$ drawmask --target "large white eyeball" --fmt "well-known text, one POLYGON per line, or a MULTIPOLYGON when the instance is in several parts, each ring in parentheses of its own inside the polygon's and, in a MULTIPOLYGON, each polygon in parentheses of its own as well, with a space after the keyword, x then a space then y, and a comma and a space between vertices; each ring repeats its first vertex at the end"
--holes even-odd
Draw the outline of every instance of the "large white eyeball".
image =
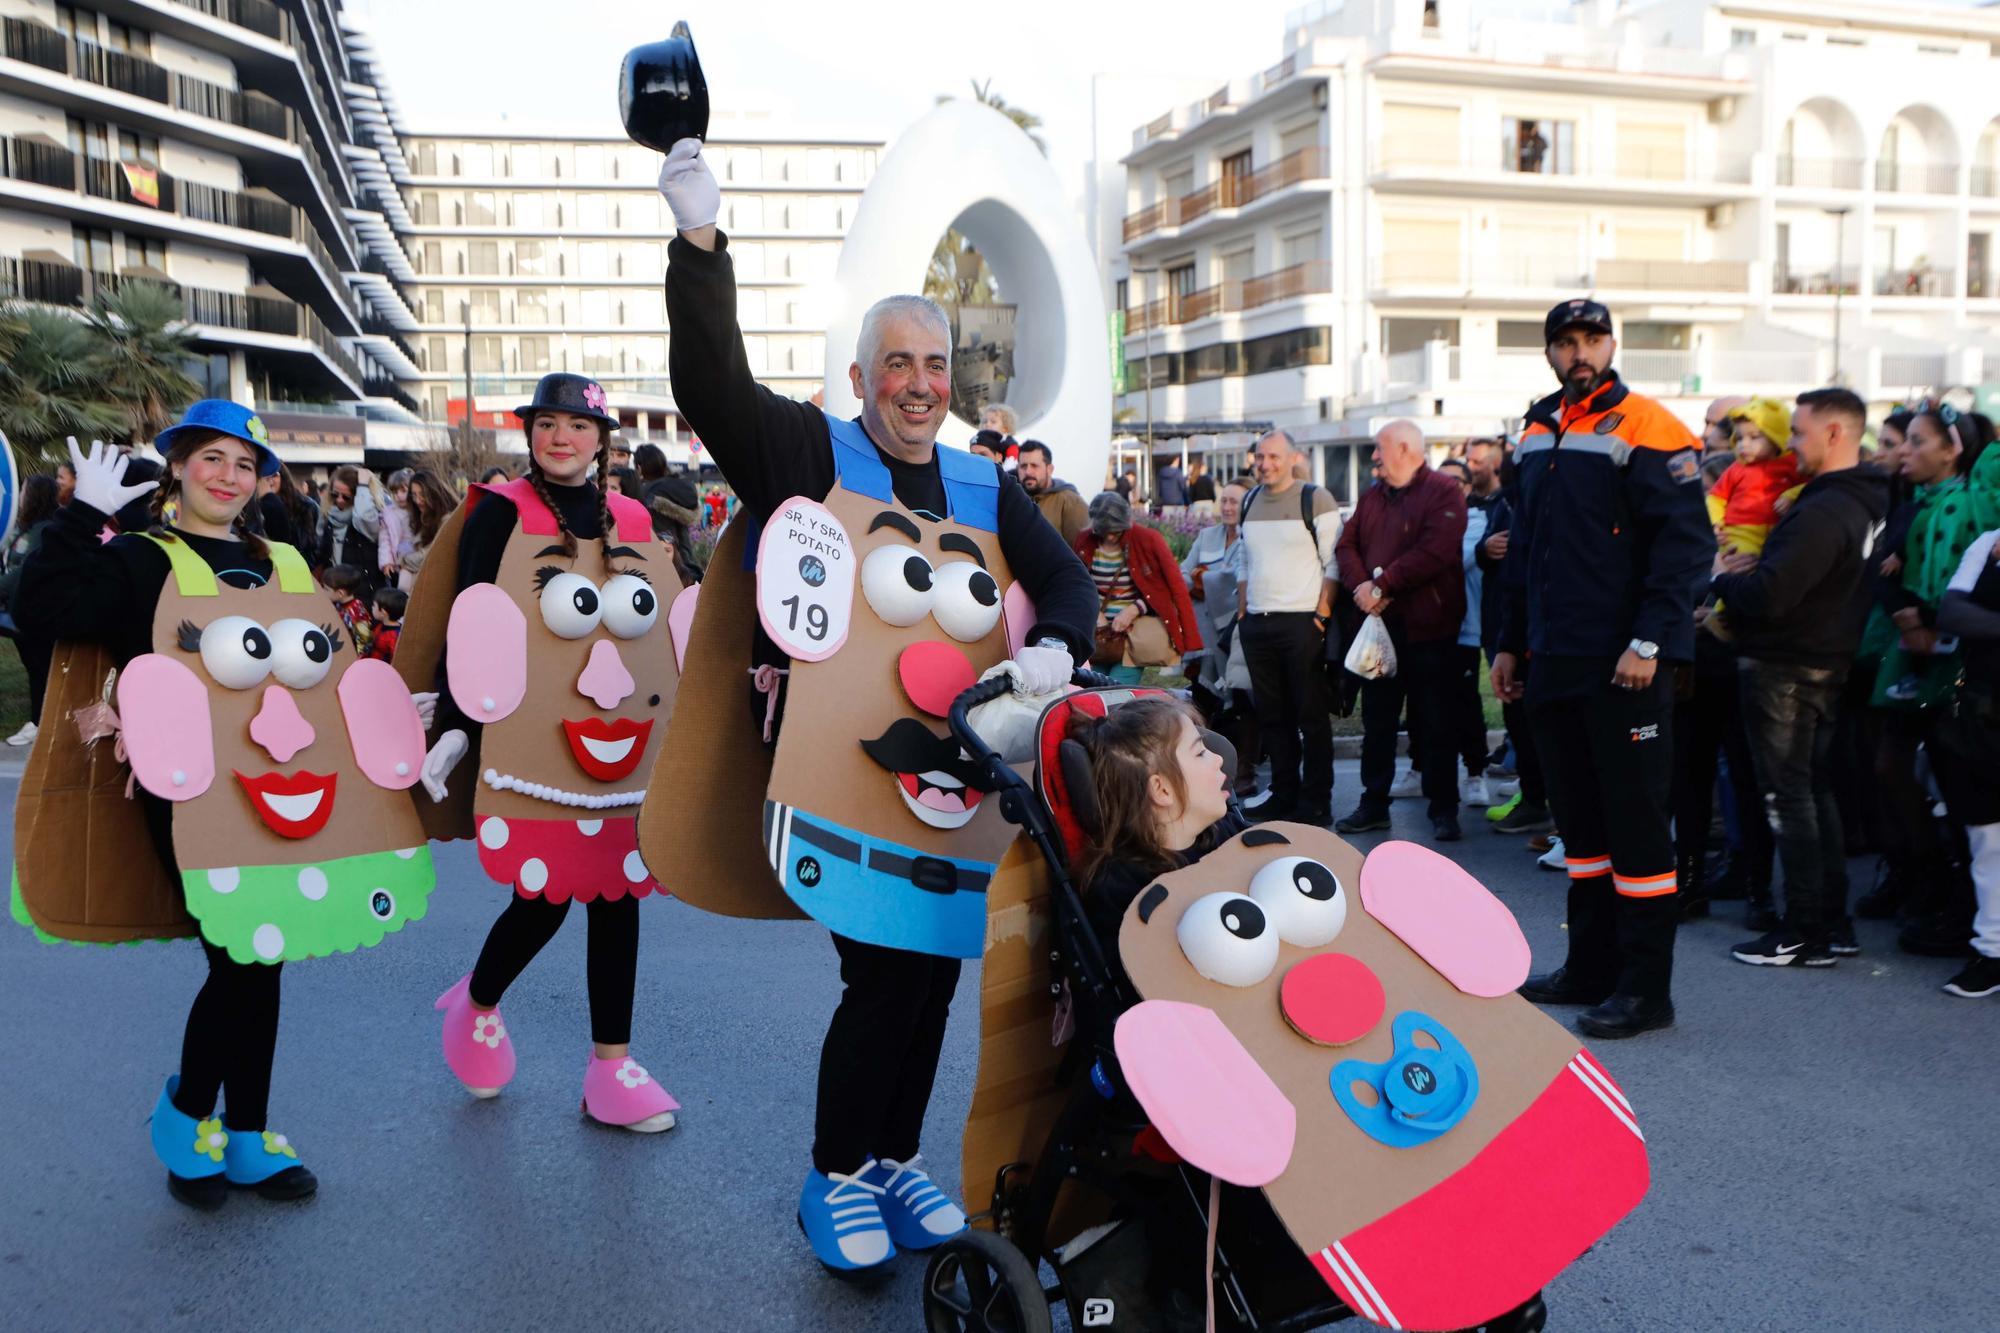
POLYGON ((1198 899, 1179 920, 1176 932, 1181 949, 1198 973, 1210 980, 1233 987, 1250 987, 1270 976, 1279 956, 1279 937, 1260 906, 1251 899, 1234 892, 1215 892, 1198 899))
POLYGON ((540 591, 540 611, 545 624, 552 632, 565 639, 580 639, 594 632, 603 616, 599 591, 587 578, 573 572, 561 572, 548 578, 540 591))
POLYGON ((258 622, 243 616, 226 616, 210 623, 200 633, 200 657, 210 677, 225 688, 240 690, 250 689, 265 679, 273 665, 273 644, 270 635, 258 622))
POLYGON ((1298 947, 1314 948, 1330 943, 1343 929, 1347 913, 1347 893, 1337 876, 1325 865, 1309 857, 1291 856, 1273 860, 1258 870, 1251 880, 1250 896, 1262 908, 1279 938, 1298 947))
POLYGON ((294 689, 308 689, 323 680, 330 670, 335 646, 325 629, 303 619, 284 619, 271 626, 269 634, 272 647, 271 670, 280 683, 294 689))
POLYGON ((602 587, 602 616, 605 627, 614 635, 622 639, 634 639, 642 636, 652 628, 658 617, 658 598, 650 584, 632 573, 621 573, 607 580, 602 587))
POLYGON ((935 602, 931 611, 936 623, 955 639, 970 643, 984 638, 998 622, 1002 609, 999 585, 989 572, 974 562, 966 560, 945 562, 935 573, 935 602))
POLYGON ((885 623, 899 627, 913 626, 931 612, 934 596, 934 571, 928 559, 911 546, 892 544, 875 548, 864 559, 861 571, 862 590, 871 609, 885 623))

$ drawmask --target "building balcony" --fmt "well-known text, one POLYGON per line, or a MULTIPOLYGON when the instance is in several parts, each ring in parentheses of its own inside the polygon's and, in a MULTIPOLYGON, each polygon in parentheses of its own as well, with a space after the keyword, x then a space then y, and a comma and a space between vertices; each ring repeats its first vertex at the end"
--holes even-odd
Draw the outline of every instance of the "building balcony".
POLYGON ((1247 175, 1223 177, 1190 193, 1160 201, 1125 218, 1122 237, 1128 245, 1144 236, 1173 229, 1178 236, 1180 230, 1206 217, 1235 218, 1242 210, 1302 183, 1328 179, 1327 153, 1318 147, 1303 148, 1247 175))
POLYGON ((1597 262, 1594 285, 1598 290, 1749 294, 1749 264, 1742 261, 1681 261, 1606 259, 1597 262))
POLYGON ((287 40, 290 32, 288 14, 270 0, 172 0, 176 4, 193 9, 277 41, 287 40))
POLYGON ((1332 264, 1327 261, 1313 261, 1241 281, 1222 283, 1183 294, 1174 294, 1125 311, 1127 335, 1165 326, 1187 324, 1221 314, 1240 312, 1299 296, 1332 292, 1332 264))
POLYGON ((1880 193, 1915 194, 1953 196, 1958 194, 1958 167, 1950 164, 1909 164, 1879 159, 1875 164, 1874 187, 1880 193))
POLYGON ((1858 158, 1798 157, 1780 154, 1775 163, 1775 182, 1778 187, 1818 191, 1858 191, 1863 187, 1864 163, 1858 158))
POLYGON ((1467 145, 1457 136, 1385 135, 1372 154, 1371 178, 1379 191, 1411 195, 1454 197, 1474 196, 1532 201, 1559 195, 1566 200, 1651 203, 1680 202, 1712 203, 1750 197, 1755 176, 1755 157, 1747 154, 1707 155, 1689 148, 1657 150, 1618 148, 1616 144, 1572 161, 1545 154, 1531 159, 1507 148, 1491 156, 1475 152, 1468 164, 1467 145))
POLYGON ((1874 275, 1874 291, 1876 296, 1889 298, 1940 299, 1956 296, 1955 269, 1923 266, 1877 270, 1874 275))
POLYGON ((1781 262, 1773 266, 1772 289, 1774 295, 1830 296, 1838 295, 1853 296, 1859 293, 1859 268, 1855 266, 1832 266, 1811 270, 1795 269, 1781 262))

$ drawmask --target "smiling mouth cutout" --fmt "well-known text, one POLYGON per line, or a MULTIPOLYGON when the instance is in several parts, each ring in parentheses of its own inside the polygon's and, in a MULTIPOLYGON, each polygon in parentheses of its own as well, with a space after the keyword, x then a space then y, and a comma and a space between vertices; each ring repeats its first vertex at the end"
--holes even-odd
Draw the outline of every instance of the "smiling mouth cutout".
POLYGON ((303 770, 290 776, 274 772, 252 777, 237 770, 234 774, 249 795, 253 806, 267 826, 282 836, 294 839, 308 838, 318 833, 329 820, 334 804, 338 774, 315 774, 303 770))
POLYGON ((625 718, 608 721, 593 718, 580 721, 562 720, 562 726, 573 757, 587 775, 600 781, 616 781, 631 775, 643 757, 653 724, 653 719, 641 720, 625 718))
POLYGON ((964 827, 976 814, 984 793, 971 786, 977 771, 953 740, 936 736, 920 722, 907 718, 896 720, 879 738, 861 743, 868 756, 893 775, 906 806, 915 817, 931 827, 948 830, 964 827))

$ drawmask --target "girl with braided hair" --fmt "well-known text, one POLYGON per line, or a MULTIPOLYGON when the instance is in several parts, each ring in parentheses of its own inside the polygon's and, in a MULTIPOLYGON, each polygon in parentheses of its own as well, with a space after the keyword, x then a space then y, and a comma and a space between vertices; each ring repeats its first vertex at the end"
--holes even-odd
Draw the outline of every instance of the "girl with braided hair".
POLYGON ((475 836, 486 873, 514 890, 472 969, 441 996, 443 1055, 452 1074, 476 1097, 494 1097, 515 1072, 516 1052, 497 1008, 506 989, 560 928, 575 898, 588 913, 587 985, 593 1046, 582 1086, 584 1110, 600 1123, 647 1133, 671 1128, 678 1105, 630 1054, 641 898, 658 887, 637 851, 636 813, 677 679, 664 610, 681 588, 640 504, 607 489, 608 441, 617 425, 598 383, 560 372, 542 378, 533 402, 515 410, 527 435, 531 462, 521 480, 476 487, 429 548, 400 638, 397 665, 406 680, 436 681, 441 691, 439 730, 422 779, 438 805, 433 836, 475 836), (448 806, 447 777, 468 754, 477 756, 457 784, 473 789, 448 806))

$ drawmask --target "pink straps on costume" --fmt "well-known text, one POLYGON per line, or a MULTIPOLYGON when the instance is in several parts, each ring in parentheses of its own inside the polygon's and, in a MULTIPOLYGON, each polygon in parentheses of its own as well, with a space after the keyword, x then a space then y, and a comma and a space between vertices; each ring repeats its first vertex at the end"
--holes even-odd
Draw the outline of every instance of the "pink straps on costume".
POLYGON ((774 738, 775 716, 781 690, 782 678, 789 674, 789 670, 769 665, 760 665, 751 669, 753 688, 765 696, 766 702, 762 733, 764 743, 770 744, 774 738))
MULTIPOLYGON (((533 536, 560 536, 560 530, 555 514, 536 492, 531 481, 523 478, 495 485, 475 484, 468 489, 474 494, 490 493, 506 499, 517 508, 522 531, 533 536)), ((618 543, 638 543, 651 541, 653 537, 650 515, 644 505, 631 498, 615 494, 608 497, 618 543)))

